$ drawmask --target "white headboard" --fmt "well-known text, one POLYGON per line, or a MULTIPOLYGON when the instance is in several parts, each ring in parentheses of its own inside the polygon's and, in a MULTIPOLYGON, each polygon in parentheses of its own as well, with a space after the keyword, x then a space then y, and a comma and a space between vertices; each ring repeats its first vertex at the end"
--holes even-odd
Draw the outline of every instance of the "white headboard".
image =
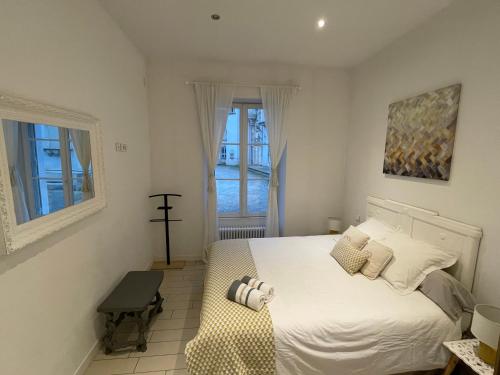
POLYGON ((477 257, 482 233, 481 228, 466 224, 439 216, 438 212, 428 210, 397 202, 368 196, 367 201, 367 218, 372 217, 399 229, 413 238, 438 246, 449 251, 455 252, 460 255, 457 264, 447 271, 456 278, 472 291, 477 257))

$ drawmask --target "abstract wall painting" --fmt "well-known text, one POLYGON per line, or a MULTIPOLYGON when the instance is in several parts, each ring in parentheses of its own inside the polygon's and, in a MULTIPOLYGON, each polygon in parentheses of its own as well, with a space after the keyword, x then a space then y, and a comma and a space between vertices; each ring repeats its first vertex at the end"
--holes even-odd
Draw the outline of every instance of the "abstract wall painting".
POLYGON ((383 170, 384 174, 443 180, 448 182, 450 175, 461 89, 461 83, 450 86, 397 102, 389 105, 388 125, 386 139, 384 163, 383 170))

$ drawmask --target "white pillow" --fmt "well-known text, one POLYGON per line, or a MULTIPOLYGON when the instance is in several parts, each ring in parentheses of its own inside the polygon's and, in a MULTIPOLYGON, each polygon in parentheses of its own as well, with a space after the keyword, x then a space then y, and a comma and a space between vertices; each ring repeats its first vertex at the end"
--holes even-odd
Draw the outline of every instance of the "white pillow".
POLYGON ((378 241, 382 240, 386 238, 388 234, 395 233, 396 229, 374 218, 369 218, 364 222, 360 224, 355 228, 357 228, 364 233, 366 233, 370 238, 378 241))
POLYGON ((398 293, 405 295, 415 291, 429 273, 439 269, 444 269, 452 266, 458 260, 458 255, 446 251, 436 246, 431 245, 422 241, 414 240, 407 235, 402 233, 390 233, 381 243, 391 248, 393 252, 393 257, 380 276, 386 280, 398 293))

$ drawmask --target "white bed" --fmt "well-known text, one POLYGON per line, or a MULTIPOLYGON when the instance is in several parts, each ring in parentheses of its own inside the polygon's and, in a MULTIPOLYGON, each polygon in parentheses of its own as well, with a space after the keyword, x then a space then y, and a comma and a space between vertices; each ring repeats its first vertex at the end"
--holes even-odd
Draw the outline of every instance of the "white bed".
MULTIPOLYGON (((278 374, 390 374, 444 367, 448 354, 441 345, 443 341, 461 338, 460 320, 456 324, 434 303, 418 291, 405 296, 398 294, 381 278, 372 281, 359 274, 350 277, 329 254, 339 236, 307 236, 248 240, 259 277, 274 286, 277 295, 268 306, 272 318, 276 353, 276 366, 278 374)), ((413 237, 459 253, 459 263, 450 271, 470 289, 472 285, 481 230, 477 228, 440 217, 436 212, 421 209, 398 203, 370 197, 368 201, 367 216, 376 218, 394 226, 413 237)))
MULTIPOLYGON (((186 345, 186 361, 189 372, 194 375, 240 373, 245 374, 278 375, 349 374, 391 374, 438 368, 446 364, 447 354, 442 345, 443 341, 459 338, 461 333, 460 321, 455 323, 433 302, 418 291, 403 295, 398 293, 381 278, 372 281, 359 274, 350 277, 329 254, 339 236, 312 236, 243 240, 217 241, 209 249, 200 325, 197 336, 186 345), (230 284, 246 275, 259 278, 275 287, 276 297, 258 313, 225 298, 230 284)), ((441 217, 438 213, 395 202, 369 197, 367 203, 367 218, 374 218, 415 239, 438 246, 457 255, 457 264, 448 271, 470 289, 473 283, 477 254, 482 233, 479 228, 441 217)), ((428 245, 408 246, 411 251, 425 250, 428 245)))

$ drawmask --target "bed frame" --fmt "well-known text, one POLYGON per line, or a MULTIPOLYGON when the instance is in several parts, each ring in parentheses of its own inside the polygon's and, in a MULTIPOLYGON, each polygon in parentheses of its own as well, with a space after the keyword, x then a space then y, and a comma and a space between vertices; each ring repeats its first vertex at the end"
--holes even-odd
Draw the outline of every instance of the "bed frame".
POLYGON ((439 216, 438 212, 424 209, 389 200, 368 196, 367 201, 367 218, 372 217, 392 226, 414 238, 440 247, 450 251, 456 252, 459 256, 458 262, 447 271, 460 281, 472 292, 477 258, 482 232, 481 228, 466 224, 439 216))

